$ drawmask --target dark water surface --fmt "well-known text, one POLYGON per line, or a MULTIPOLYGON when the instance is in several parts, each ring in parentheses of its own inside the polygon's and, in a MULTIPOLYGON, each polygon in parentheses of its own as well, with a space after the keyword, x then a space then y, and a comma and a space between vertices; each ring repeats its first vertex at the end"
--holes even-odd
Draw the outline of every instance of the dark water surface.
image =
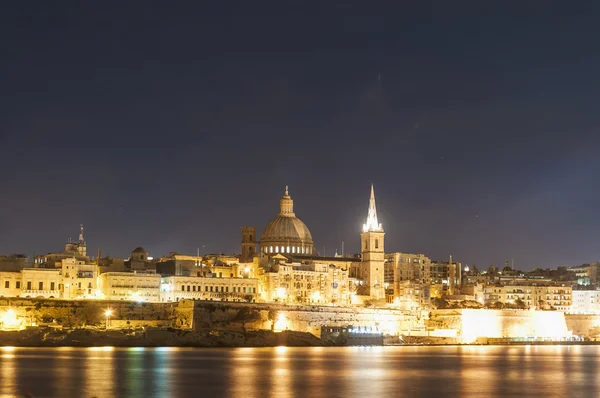
POLYGON ((0 397, 22 396, 26 392, 35 397, 341 397, 485 397, 600 397, 600 346, 515 346, 511 347, 427 347, 267 348, 209 349, 145 348, 1 348, 0 397))

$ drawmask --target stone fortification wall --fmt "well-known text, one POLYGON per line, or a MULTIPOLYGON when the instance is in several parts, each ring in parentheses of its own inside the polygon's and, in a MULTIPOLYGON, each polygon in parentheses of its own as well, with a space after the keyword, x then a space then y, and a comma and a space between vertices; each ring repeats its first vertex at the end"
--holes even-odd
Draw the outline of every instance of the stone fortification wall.
POLYGON ((570 314, 566 314, 565 316, 568 329, 576 335, 582 335, 588 338, 596 338, 600 337, 600 315, 588 315, 570 314))
POLYGON ((276 330, 291 330, 311 333, 320 337, 321 326, 349 326, 374 327, 376 326, 388 334, 398 334, 405 330, 414 329, 420 320, 402 314, 400 311, 383 309, 321 306, 301 306, 270 304, 218 303, 196 302, 194 312, 194 329, 199 331, 209 329, 236 330, 240 331, 265 329, 276 330))
POLYGON ((31 326, 32 324, 68 327, 76 327, 104 325, 106 321, 105 312, 109 308, 112 312, 110 319, 111 327, 144 326, 161 326, 185 328, 192 328, 193 304, 187 303, 141 303, 121 301, 73 300, 4 298, 0 302, 0 317, 9 310, 13 310, 20 326, 31 326))
POLYGON ((547 337, 551 338, 566 337, 569 333, 564 312, 553 311, 507 310, 460 309, 452 310, 438 310, 432 311, 428 323, 429 329, 452 329, 457 331, 457 335, 467 341, 472 341, 479 337, 500 338, 505 337, 547 337))

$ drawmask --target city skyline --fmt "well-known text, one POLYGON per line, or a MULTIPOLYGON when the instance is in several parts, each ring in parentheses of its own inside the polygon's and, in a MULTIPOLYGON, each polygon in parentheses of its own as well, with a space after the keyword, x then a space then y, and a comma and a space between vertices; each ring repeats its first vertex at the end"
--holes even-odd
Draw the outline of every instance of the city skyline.
MULTIPOLYGON (((239 255, 241 252, 240 247, 229 252, 223 251, 211 251, 204 245, 196 247, 196 252, 190 251, 169 250, 165 252, 159 252, 153 250, 153 246, 145 246, 150 256, 159 257, 166 256, 170 253, 177 253, 190 255, 225 254, 239 255)), ((353 251, 354 245, 350 245, 351 251, 347 250, 343 251, 346 244, 346 241, 339 241, 340 245, 331 250, 335 253, 327 253, 327 247, 323 245, 323 251, 320 251, 318 246, 315 246, 315 250, 318 256, 324 256, 343 255, 350 256, 360 254, 360 245, 357 245, 359 250, 353 251)), ((374 184, 371 184, 371 191, 368 208, 365 214, 364 220, 368 223, 377 223, 377 218, 376 213, 371 214, 375 207, 374 200, 374 184)), ((110 248, 95 247, 92 245, 90 254, 92 258, 97 251, 101 250, 103 256, 128 258, 131 251, 127 249, 125 253, 113 254, 110 248)), ((483 265, 480 264, 478 268, 483 271, 490 265, 494 265, 501 269, 506 262, 515 269, 529 271, 535 267, 530 267, 526 268, 515 266, 514 258, 510 258, 500 263, 491 263, 483 265)), ((76 242, 87 244, 88 238, 84 239, 84 225, 80 223, 77 240, 71 237, 65 239, 65 243, 76 242)), ((426 251, 421 252, 397 249, 386 250, 386 253, 403 253, 424 254, 431 257, 426 251)), ((465 266, 477 266, 477 264, 467 262, 455 256, 454 259, 461 262, 465 266)), ((446 258, 442 257, 438 258, 434 257, 432 259, 436 261, 446 261, 453 254, 449 254, 446 258)), ((258 245, 262 230, 259 226, 255 239, 258 245)), ((32 253, 31 258, 35 255, 42 255, 57 250, 55 248, 46 252, 32 253)), ((564 266, 576 266, 587 262, 582 262, 575 264, 561 264, 564 266)), ((289 186, 285 185, 285 197, 289 198, 288 193, 289 186)), ((2 254, 21 254, 30 255, 27 253, 7 253, 2 254)), ((363 224, 362 228, 358 231, 363 231, 367 224, 363 224)), ((552 268, 554 267, 541 266, 539 268, 552 268)), ((144 245, 138 245, 134 247, 144 247, 144 245)), ((382 224, 378 224, 380 229, 382 224)), ((591 263, 595 261, 590 261, 586 263, 591 263)))
POLYGON ((21 3, 10 3, 0 17, 1 74, 6 77, 0 107, 0 178, 4 182, 0 200, 0 254, 55 252, 84 223, 91 250, 100 247, 106 255, 124 256, 139 245, 155 253, 239 252, 240 226, 255 225, 260 232, 275 210, 284 185, 289 185, 296 202, 296 211, 311 229, 317 250, 331 256, 344 240, 346 253, 360 252, 357 234, 365 220, 369 184, 376 183, 379 220, 385 225, 387 250, 426 254, 436 260, 454 259, 481 268, 514 260, 515 267, 526 270, 600 261, 596 242, 600 232, 600 214, 597 201, 600 160, 593 150, 600 144, 596 73, 600 64, 589 44, 599 38, 595 20, 600 4, 570 4, 568 12, 559 4, 463 7, 438 2, 435 6, 388 4, 377 7, 354 1, 344 3, 255 5, 190 5, 188 9, 150 4, 141 9, 133 3, 79 4, 63 8, 41 3, 35 10, 21 3))

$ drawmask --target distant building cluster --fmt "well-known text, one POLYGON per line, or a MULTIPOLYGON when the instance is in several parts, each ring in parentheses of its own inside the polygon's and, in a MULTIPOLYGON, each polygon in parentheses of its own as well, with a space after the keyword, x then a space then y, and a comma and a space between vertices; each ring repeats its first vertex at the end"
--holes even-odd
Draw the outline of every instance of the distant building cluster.
POLYGON ((360 234, 361 250, 359 254, 347 255, 343 253, 328 257, 318 253, 309 228, 294 214, 294 203, 287 187, 280 201, 279 212, 266 226, 259 237, 255 226, 241 227, 241 251, 239 255, 205 254, 185 255, 174 252, 154 259, 143 247, 135 248, 127 259, 102 256, 100 249, 95 259, 89 256, 82 226, 77 241, 68 240, 63 251, 36 256, 31 261, 23 255, 0 256, 0 296, 67 299, 102 299, 147 302, 175 302, 181 300, 205 300, 284 303, 302 305, 366 305, 387 306, 415 313, 433 308, 531 308, 582 313, 600 313, 600 292, 597 288, 599 263, 552 270, 537 269, 528 273, 515 270, 506 264, 502 270, 492 266, 482 272, 474 266, 464 266, 449 255, 447 261, 436 261, 421 253, 386 252, 383 225, 378 221, 374 190, 371 186, 367 217, 360 234))

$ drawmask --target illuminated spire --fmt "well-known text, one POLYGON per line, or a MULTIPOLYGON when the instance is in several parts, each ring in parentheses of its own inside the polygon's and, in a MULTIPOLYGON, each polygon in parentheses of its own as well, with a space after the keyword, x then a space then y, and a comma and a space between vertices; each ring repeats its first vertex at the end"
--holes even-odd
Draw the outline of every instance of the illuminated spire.
POLYGON ((80 224, 80 228, 79 241, 80 244, 84 244, 84 231, 83 224, 80 224))
POLYGON ((363 226, 363 232, 374 231, 383 231, 382 224, 378 223, 375 200, 373 183, 371 187, 371 192, 369 205, 367 222, 363 226))

